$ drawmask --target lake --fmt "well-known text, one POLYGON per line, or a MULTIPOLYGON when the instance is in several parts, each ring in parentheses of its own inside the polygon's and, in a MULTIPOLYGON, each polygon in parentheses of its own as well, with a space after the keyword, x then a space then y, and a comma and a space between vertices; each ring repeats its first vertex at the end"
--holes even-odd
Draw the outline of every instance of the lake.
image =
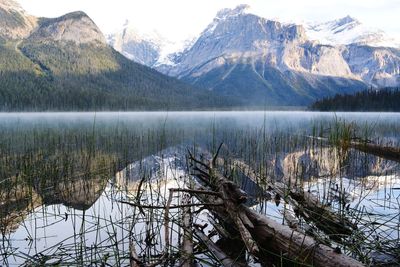
MULTIPOLYGON (((223 142, 219 156, 227 163, 234 159, 250 166, 257 174, 257 180, 234 174, 231 178, 252 197, 248 206, 284 225, 295 223, 300 231, 309 231, 331 245, 340 247, 343 252, 368 264, 380 259, 398 263, 400 217, 399 212, 400 184, 398 163, 373 156, 350 148, 344 149, 334 142, 344 136, 353 140, 395 147, 400 147, 400 113, 329 113, 298 111, 251 111, 247 112, 134 112, 70 113, 0 113, 0 265, 56 265, 125 266, 131 263, 133 250, 141 262, 174 266, 179 264, 182 229, 179 219, 183 212, 176 208, 170 211, 170 245, 166 248, 164 214, 170 188, 187 188, 193 179, 187 157, 189 151, 200 158, 212 156, 223 142), (336 239, 310 221, 297 215, 292 204, 282 199, 277 201, 273 193, 267 193, 267 180, 294 183, 319 198, 321 202, 352 220, 359 228, 348 236, 336 239), (293 214, 294 222, 288 220, 288 213, 293 214), (349 246, 358 241, 360 246, 349 246)), ((218 266, 218 259, 200 247, 195 254, 195 261, 201 266, 218 266)), ((206 233, 214 231, 206 208, 193 218, 193 224, 203 225, 206 233)), ((181 205, 185 194, 176 194, 172 199, 172 205, 181 205)), ((246 264, 258 266, 256 261, 243 255, 246 264)), ((223 240, 217 235, 212 235, 214 243, 223 240)), ((192 209, 199 210, 200 205, 192 209)))

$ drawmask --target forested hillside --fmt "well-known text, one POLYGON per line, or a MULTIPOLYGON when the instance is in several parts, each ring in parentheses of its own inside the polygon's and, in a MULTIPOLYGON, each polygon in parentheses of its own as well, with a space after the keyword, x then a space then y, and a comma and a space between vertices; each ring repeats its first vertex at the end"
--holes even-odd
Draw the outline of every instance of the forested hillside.
POLYGON ((8 16, 2 16, 7 19, 0 20, 0 111, 22 111, 111 110, 165 110, 227 108, 240 105, 240 102, 228 97, 223 98, 214 93, 200 90, 177 79, 166 76, 150 68, 133 62, 125 58, 107 44, 104 36, 92 20, 84 12, 75 12, 56 18, 33 18, 25 14, 15 2, 8 2, 0 7, 0 11, 8 16), (21 23, 10 23, 15 20, 21 23))
POLYGON ((107 47, 92 47, 88 45, 81 45, 77 47, 71 44, 67 45, 40 44, 26 42, 19 44, 18 50, 15 43, 3 42, 0 46, 0 109, 4 111, 81 110, 129 110, 188 109, 220 107, 228 107, 235 104, 233 100, 227 101, 213 94, 195 89, 175 79, 162 75, 151 69, 128 60, 113 50, 107 47))

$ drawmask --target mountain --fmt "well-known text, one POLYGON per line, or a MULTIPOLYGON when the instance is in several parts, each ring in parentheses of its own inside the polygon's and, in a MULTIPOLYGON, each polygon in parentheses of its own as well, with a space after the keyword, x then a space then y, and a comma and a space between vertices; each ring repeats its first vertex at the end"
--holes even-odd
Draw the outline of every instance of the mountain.
POLYGON ((342 92, 353 92, 366 88, 366 84, 357 75, 353 74, 340 49, 333 46, 323 45, 309 40, 304 27, 300 25, 282 23, 262 18, 247 12, 248 6, 242 5, 234 9, 225 9, 220 11, 214 20, 202 33, 192 47, 176 58, 175 64, 158 66, 157 69, 168 75, 177 77, 200 87, 204 87, 211 91, 234 96, 244 99, 249 103, 257 105, 306 105, 318 98, 342 92))
POLYGON ((371 46, 373 42, 380 44, 386 40, 378 32, 374 35, 359 31, 361 27, 359 22, 351 17, 347 17, 327 23, 307 27, 300 25, 282 23, 257 16, 248 12, 248 6, 242 5, 234 9, 224 9, 219 12, 213 21, 201 34, 195 43, 183 52, 169 57, 174 61, 170 64, 159 65, 155 68, 166 74, 212 91, 241 98, 252 104, 289 105, 306 105, 317 99, 339 93, 352 93, 370 87, 396 86, 400 84, 400 63, 399 50, 391 47, 371 46), (329 43, 322 43, 308 35, 312 32, 328 33, 336 38, 329 43), (353 39, 345 38, 351 35, 353 39))
POLYGON ((157 66, 165 64, 173 64, 173 57, 182 52, 188 47, 192 45, 193 40, 176 41, 172 41, 160 35, 156 30, 149 33, 144 33, 138 29, 127 19, 122 28, 107 35, 107 42, 116 50, 128 58, 138 63, 154 68, 157 66))
POLYGON ((355 44, 366 45, 376 47, 389 47, 400 48, 400 40, 389 37, 384 31, 367 27, 356 19, 350 16, 347 16, 342 18, 322 23, 307 23, 305 27, 306 27, 307 36, 312 40, 316 40, 323 44, 330 45, 344 45, 355 44))
MULTIPOLYGON (((400 55, 395 40, 388 37, 384 32, 367 28, 359 21, 349 16, 339 19, 322 23, 309 23, 304 25, 287 24, 257 16, 248 12, 248 6, 242 5, 234 9, 222 9, 212 22, 195 41, 178 52, 163 57, 169 60, 159 60, 162 45, 158 45, 155 56, 145 64, 165 74, 175 77, 199 87, 228 96, 234 96, 254 105, 307 105, 316 99, 341 93, 352 93, 370 87, 379 87, 398 86, 400 82, 400 55)), ((145 52, 150 50, 144 47, 145 52)))
POLYGON ((386 87, 398 87, 400 84, 400 50, 395 48, 387 47, 374 47, 365 45, 351 44, 342 48, 342 54, 347 63, 350 68, 350 70, 367 84, 375 88, 386 87))
POLYGON ((317 40, 323 44, 336 46, 341 50, 343 57, 349 66, 352 73, 369 85, 375 87, 392 87, 400 85, 399 68, 400 70, 400 41, 394 38, 390 38, 386 33, 381 30, 368 28, 356 19, 349 16, 343 18, 323 23, 307 24, 307 35, 313 40, 317 40))
POLYGON ((57 18, 36 18, 28 14, 13 0, 0 0, 0 110, 66 110, 166 109, 185 109, 242 106, 308 105, 317 99, 341 93, 353 93, 371 86, 376 87, 398 86, 400 82, 400 51, 394 47, 373 46, 371 40, 383 42, 384 38, 367 38, 365 34, 353 35, 353 39, 343 38, 361 26, 358 21, 350 17, 312 26, 282 23, 257 16, 248 12, 248 6, 242 5, 234 9, 221 10, 209 26, 193 42, 171 42, 155 33, 143 35, 129 23, 125 24, 122 30, 105 38, 94 22, 84 12, 73 12, 57 18), (319 32, 325 36, 336 36, 332 43, 326 43, 309 36, 311 32, 319 32))
POLYGON ((152 35, 143 35, 127 20, 123 26, 122 30, 108 35, 107 38, 108 43, 116 50, 128 58, 138 63, 149 66, 153 66, 157 61, 160 56, 161 48, 163 41, 162 37, 160 37, 156 32, 152 35))
POLYGON ((8 26, 2 30, 2 35, 0 39, 0 109, 5 111, 16 110, 20 111, 25 110, 125 110, 184 109, 203 108, 219 106, 228 106, 233 103, 228 100, 222 99, 215 95, 200 91, 174 78, 168 77, 150 68, 133 62, 127 59, 108 45, 104 36, 94 22, 84 12, 75 12, 56 18, 34 18, 28 15, 14 2, 6 0, 0 0, 0 13, 8 15, 1 20, 2 26, 8 26))

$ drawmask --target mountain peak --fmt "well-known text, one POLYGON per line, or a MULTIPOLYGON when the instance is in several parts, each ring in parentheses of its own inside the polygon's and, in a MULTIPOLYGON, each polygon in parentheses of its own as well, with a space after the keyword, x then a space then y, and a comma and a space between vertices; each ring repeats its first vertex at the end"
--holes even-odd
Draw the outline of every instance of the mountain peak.
POLYGON ((8 39, 19 39, 24 38, 29 35, 32 30, 36 25, 36 18, 33 17, 26 14, 24 9, 16 2, 12 0, 0 0, 0 37, 4 37, 8 39))
POLYGON ((121 53, 126 57, 136 62, 152 67, 156 65, 162 65, 166 64, 170 65, 174 63, 172 59, 176 57, 189 46, 193 43, 192 40, 178 40, 172 41, 166 38, 156 30, 151 30, 147 32, 143 32, 143 29, 138 29, 135 24, 128 20, 125 21, 121 28, 115 30, 107 35, 107 41, 114 49, 121 53))
POLYGON ((75 12, 71 12, 64 15, 58 18, 58 20, 77 19, 88 18, 90 17, 84 12, 82 11, 73 11, 75 12))
POLYGON ((351 17, 352 16, 346 15, 348 16, 328 22, 326 23, 329 24, 331 28, 335 30, 336 33, 343 31, 345 31, 350 30, 359 26, 363 24, 355 18, 351 17))
POLYGON ((235 8, 231 9, 227 8, 220 10, 217 14, 216 18, 218 19, 222 19, 233 16, 241 15, 246 13, 250 8, 250 6, 246 4, 241 4, 243 5, 240 5, 235 8))
POLYGON ((343 25, 353 23, 357 24, 361 24, 356 18, 352 17, 349 15, 348 15, 344 17, 337 20, 336 20, 338 25, 342 26, 343 25))
POLYGON ((32 34, 29 38, 33 40, 48 41, 60 41, 73 42, 76 44, 87 44, 87 43, 99 45, 105 45, 106 41, 104 36, 100 30, 87 14, 81 11, 75 11, 77 12, 72 12, 57 18, 50 18, 52 19, 45 18, 40 20, 39 26, 32 34))

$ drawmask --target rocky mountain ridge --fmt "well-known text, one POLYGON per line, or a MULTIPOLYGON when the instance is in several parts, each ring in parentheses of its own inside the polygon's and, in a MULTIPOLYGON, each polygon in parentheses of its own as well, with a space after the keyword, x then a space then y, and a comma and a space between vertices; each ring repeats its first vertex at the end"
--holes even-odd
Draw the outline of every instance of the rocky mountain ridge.
MULTIPOLYGON (((95 23, 84 12, 73 12, 57 18, 36 18, 29 15, 13 0, 0 0, 0 14, 5 14, 0 21, 0 37, 6 41, 2 51, 2 66, 9 76, 10 70, 29 73, 40 80, 44 77, 51 83, 55 81, 69 86, 72 91, 82 81, 87 82, 91 91, 98 93, 98 87, 104 87, 102 93, 112 94, 113 88, 124 88, 124 94, 134 94, 138 97, 146 99, 134 103, 160 101, 159 96, 165 93, 168 97, 182 95, 196 99, 195 95, 202 94, 204 101, 209 102, 216 95, 222 95, 228 104, 233 98, 248 106, 283 105, 307 105, 320 98, 340 93, 351 93, 370 87, 398 86, 400 82, 400 50, 389 47, 375 47, 361 42, 346 44, 323 44, 307 36, 311 29, 302 25, 282 23, 257 16, 248 11, 248 6, 242 4, 235 9, 222 9, 198 38, 178 47, 154 33, 142 39, 128 23, 120 34, 105 37, 95 23), (187 94, 187 85, 172 78, 161 75, 158 71, 191 84, 200 89, 187 94), (124 59, 119 53, 108 46, 108 42, 130 59, 151 67, 156 71, 124 59), (157 100, 146 98, 150 92, 157 100), (74 77, 70 80, 66 79, 65 75, 74 77), (163 89, 165 84, 172 88, 163 89), (140 87, 140 95, 136 91, 140 87)), ((349 16, 325 26, 314 25, 313 31, 329 28, 332 34, 340 34, 351 31, 359 26, 359 22, 349 16)), ((180 105, 177 96, 173 99, 174 105, 180 105)), ((106 100, 102 97, 96 105, 100 105, 106 100)), ((11 75, 6 79, 15 80, 11 75)), ((89 94, 85 93, 85 98, 90 98, 89 94)), ((5 90, 11 90, 9 85, 5 90)))
POLYGON ((107 45, 106 39, 99 28, 96 25, 84 12, 79 11, 73 12, 57 18, 43 18, 39 20, 38 26, 31 34, 28 38, 33 41, 35 40, 57 42, 57 41, 72 42, 77 45, 84 44, 107 45))

